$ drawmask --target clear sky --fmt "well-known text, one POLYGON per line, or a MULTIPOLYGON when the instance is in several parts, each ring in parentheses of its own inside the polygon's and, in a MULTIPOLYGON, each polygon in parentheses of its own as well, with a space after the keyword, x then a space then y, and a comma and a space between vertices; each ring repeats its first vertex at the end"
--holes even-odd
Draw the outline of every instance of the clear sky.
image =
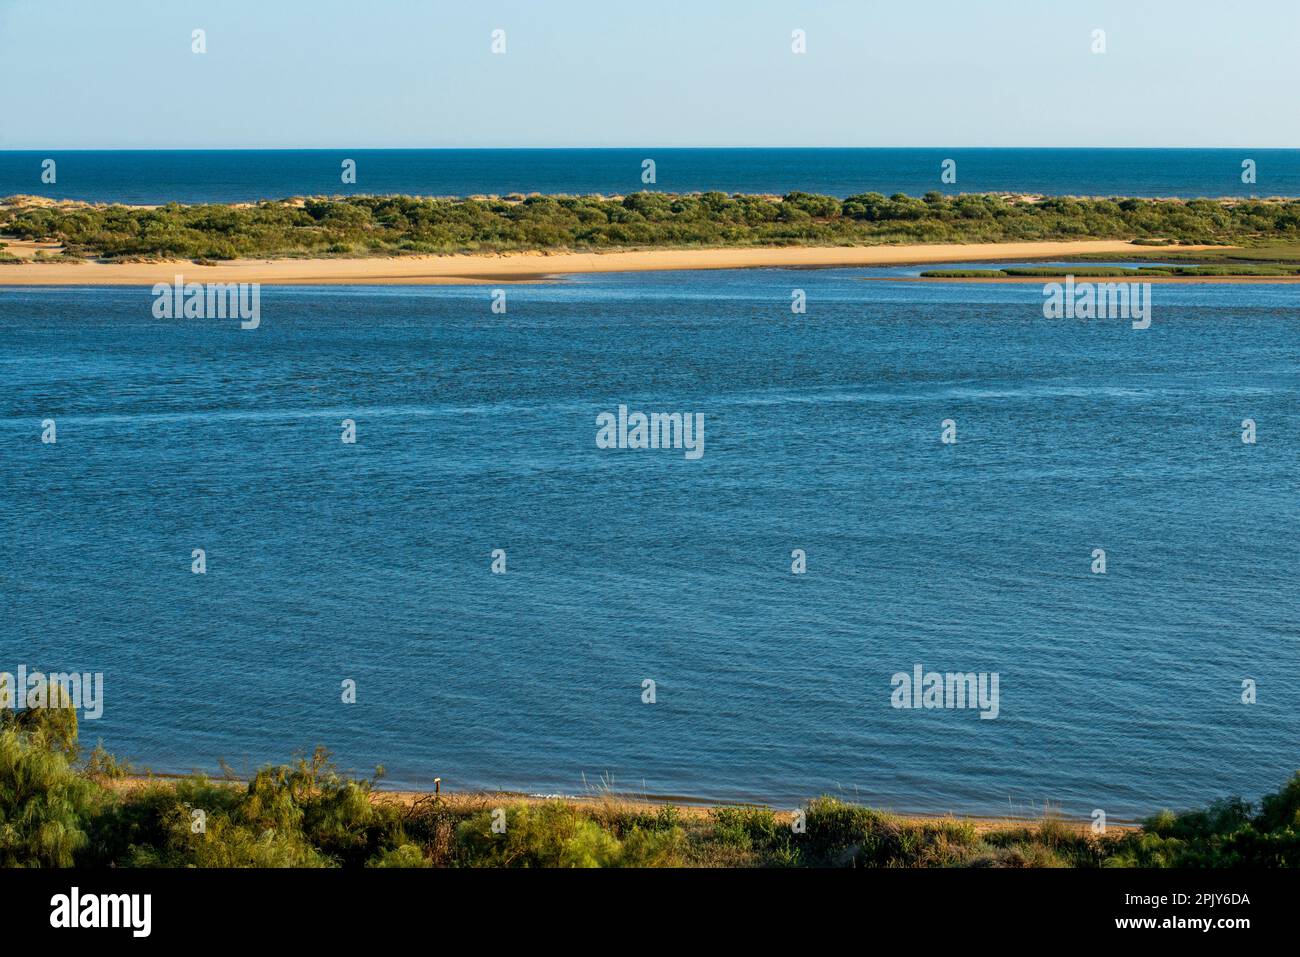
POLYGON ((1039 146, 1300 147, 1300 0, 520 0, 0 0, 0 149, 129 148, 627 146, 1039 146), (207 53, 191 53, 193 29, 206 30, 207 53), (492 30, 505 30, 506 54, 490 52, 492 30), (807 53, 791 53, 791 32, 805 30, 807 53), (1106 53, 1092 53, 1094 29, 1105 30, 1106 53))

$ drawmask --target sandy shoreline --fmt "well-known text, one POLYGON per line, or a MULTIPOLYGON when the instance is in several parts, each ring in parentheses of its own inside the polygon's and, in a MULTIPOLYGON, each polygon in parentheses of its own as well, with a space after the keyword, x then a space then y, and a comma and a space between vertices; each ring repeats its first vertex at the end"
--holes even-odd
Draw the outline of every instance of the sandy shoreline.
MULTIPOLYGON (((185 260, 150 263, 49 262, 0 265, 0 286, 46 286, 151 285, 183 275, 187 282, 253 282, 268 285, 438 285, 537 282, 565 274, 779 267, 792 268, 845 267, 1058 259, 1084 254, 1151 255, 1152 247, 1126 241, 1101 241, 891 245, 848 247, 770 247, 644 250, 629 252, 426 256, 350 259, 234 260, 204 267, 185 260)), ((1182 252, 1216 247, 1180 246, 1182 252)))

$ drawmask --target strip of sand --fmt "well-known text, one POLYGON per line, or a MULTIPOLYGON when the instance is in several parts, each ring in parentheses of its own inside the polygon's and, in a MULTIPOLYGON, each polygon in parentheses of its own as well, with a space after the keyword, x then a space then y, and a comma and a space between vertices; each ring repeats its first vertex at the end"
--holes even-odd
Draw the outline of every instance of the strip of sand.
MULTIPOLYGON (((1086 254, 1151 256, 1152 247, 1126 241, 1097 241, 898 245, 842 247, 774 247, 640 250, 628 252, 425 256, 352 259, 231 260, 214 265, 200 265, 187 261, 115 263, 91 262, 33 262, 0 265, 0 286, 54 286, 151 285, 183 275, 186 282, 245 282, 272 285, 436 285, 535 282, 566 274, 678 270, 758 268, 812 268, 1004 261, 1056 260, 1086 254)), ((1179 246, 1180 252, 1219 247, 1179 246)))

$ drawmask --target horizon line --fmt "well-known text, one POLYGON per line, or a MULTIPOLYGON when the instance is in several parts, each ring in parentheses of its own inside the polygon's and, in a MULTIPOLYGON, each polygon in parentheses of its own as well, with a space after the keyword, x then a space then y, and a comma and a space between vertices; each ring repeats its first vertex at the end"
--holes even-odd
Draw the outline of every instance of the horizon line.
POLYGON ((711 145, 543 146, 371 146, 354 144, 338 146, 210 146, 186 147, 122 146, 101 147, 97 146, 0 146, 0 152, 146 152, 169 153, 194 152, 335 152, 343 150, 400 151, 418 152, 443 151, 557 151, 694 150, 815 151, 822 150, 988 150, 1134 151, 1259 150, 1300 152, 1300 146, 1271 146, 1249 145, 1209 146, 975 146, 951 144, 940 145, 866 146, 821 145, 815 146, 711 145))

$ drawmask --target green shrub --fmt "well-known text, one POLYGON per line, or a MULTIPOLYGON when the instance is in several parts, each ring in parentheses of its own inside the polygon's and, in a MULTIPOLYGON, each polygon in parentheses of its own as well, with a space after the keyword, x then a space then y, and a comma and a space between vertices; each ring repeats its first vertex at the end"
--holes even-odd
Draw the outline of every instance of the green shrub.
POLYGON ((563 867, 665 866, 679 862, 685 838, 680 828, 649 830, 633 827, 622 841, 576 806, 566 804, 520 805, 503 808, 505 828, 503 833, 493 832, 494 810, 481 811, 458 827, 457 836, 464 864, 480 867, 563 867))
POLYGON ((713 810, 710 815, 713 827, 713 839, 720 844, 744 850, 756 849, 762 851, 776 849, 790 834, 790 828, 781 826, 772 810, 764 808, 734 807, 721 807, 713 810))
POLYGON ((8 727, 0 731, 0 867, 70 867, 89 840, 85 831, 86 821, 94 812, 101 796, 94 784, 76 773, 66 752, 41 735, 8 727))
POLYGON ((428 797, 407 806, 374 795, 375 778, 361 780, 338 771, 323 748, 289 765, 264 767, 246 784, 191 775, 171 781, 126 782, 124 768, 99 745, 78 765, 75 715, 67 706, 16 711, 0 708, 0 867, 183 867, 532 867, 799 866, 915 867, 1300 867, 1300 772, 1257 806, 1236 797, 1214 801, 1203 808, 1156 814, 1139 830, 1113 828, 1106 836, 1049 815, 1034 823, 978 830, 969 820, 912 820, 825 797, 809 803, 799 834, 767 808, 721 807, 700 815, 683 815, 677 807, 627 809, 612 802, 584 806, 569 802, 517 803, 504 807, 505 832, 493 832, 498 816, 486 798, 471 804, 428 797))
POLYGON ((407 196, 358 196, 265 202, 247 206, 169 204, 156 209, 107 206, 8 204, 0 207, 0 232, 25 239, 60 243, 74 257, 223 260, 238 257, 399 254, 650 247, 833 245, 932 242, 996 242, 1091 238, 1132 240, 1147 246, 1180 243, 1258 245, 1300 242, 1300 201, 1236 202, 1139 199, 1093 200, 1050 197, 1037 200, 988 195, 914 197, 866 192, 845 199, 793 191, 781 199, 762 196, 641 192, 617 200, 596 196, 530 196, 521 201, 423 198, 407 196))
POLYGON ((432 860, 424 855, 420 848, 412 844, 402 844, 397 847, 384 851, 366 862, 366 867, 377 868, 426 868, 434 866, 432 860))

